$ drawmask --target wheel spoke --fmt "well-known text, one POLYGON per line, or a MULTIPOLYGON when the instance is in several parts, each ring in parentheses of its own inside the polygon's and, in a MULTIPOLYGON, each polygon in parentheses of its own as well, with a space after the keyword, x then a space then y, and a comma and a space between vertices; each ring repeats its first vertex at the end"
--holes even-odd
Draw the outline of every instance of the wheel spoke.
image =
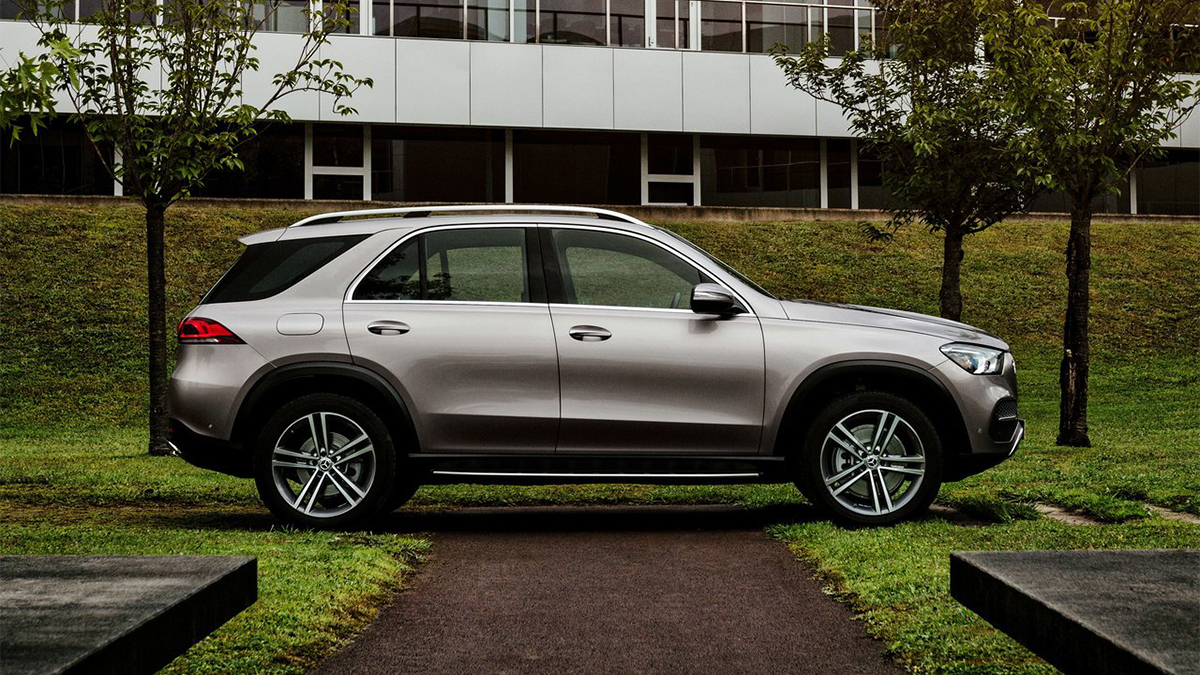
POLYGON ((839 422, 827 436, 828 439, 832 440, 848 452, 861 461, 865 459, 865 454, 869 453, 856 437, 839 422), (853 443, 853 446, 835 434, 836 430, 840 432, 853 443))
POLYGON ((315 453, 311 454, 303 453, 290 450, 280 447, 275 447, 274 454, 306 460, 311 459, 315 456, 315 453))
POLYGON ((311 512, 313 506, 316 498, 320 493, 320 489, 323 484, 327 474, 322 472, 318 474, 317 482, 312 492, 304 511, 306 514, 311 512))
POLYGON ((894 508, 887 485, 883 477, 881 470, 877 469, 875 473, 875 479, 877 479, 880 486, 884 501, 884 504, 888 513, 892 512, 894 508))
POLYGON ((366 493, 362 490, 342 472, 335 467, 331 467, 331 473, 339 477, 353 490, 358 494, 360 498, 366 496, 366 493))
POLYGON ((343 464, 355 458, 365 454, 373 452, 373 445, 369 445, 366 447, 361 449, 334 462, 335 466, 343 464))
POLYGON ((832 492, 832 495, 837 496, 862 478, 870 473, 870 469, 864 469, 862 472, 849 481, 840 486, 832 492))
POLYGON ((314 454, 322 448, 321 437, 318 433, 316 421, 316 412, 307 416, 311 435, 313 440, 314 446, 313 450, 314 454))
POLYGON ((279 467, 303 469, 307 469, 311 470, 316 468, 311 464, 303 464, 295 462, 288 462, 280 460, 272 460, 272 466, 279 467))
POLYGON ((912 463, 925 463, 925 457, 915 456, 885 455, 880 456, 880 461, 885 462, 912 463))
POLYGON ((874 510, 876 514, 880 514, 880 504, 877 486, 875 479, 875 474, 872 470, 868 469, 868 478, 874 510))
POLYGON ((336 453, 340 454, 348 451, 361 442, 368 439, 368 435, 365 433, 350 441, 339 448, 336 449, 336 453))
POLYGON ((906 467, 899 467, 881 466, 880 469, 886 471, 897 473, 909 474, 919 476, 923 476, 925 472, 923 469, 919 469, 906 467))
POLYGON ((319 424, 318 429, 321 436, 321 448, 327 451, 330 449, 330 443, 329 430, 327 420, 327 413, 321 412, 319 418, 319 424))
POLYGON ((889 413, 885 411, 881 411, 880 415, 880 419, 874 430, 871 446, 868 450, 876 450, 881 447, 880 442, 881 438, 885 432, 884 429, 886 428, 888 419, 889 413))
POLYGON ((335 480, 331 475, 330 481, 342 496, 346 499, 349 508, 354 507, 362 498, 356 499, 346 492, 337 480, 335 480))
POLYGON ((845 470, 830 478, 824 481, 827 486, 835 483, 861 468, 865 464, 861 462, 845 470))
POLYGON ((891 442, 895 435, 896 430, 901 420, 900 416, 892 414, 892 422, 882 441, 878 445, 882 452, 886 452, 886 449, 891 442))
POLYGON ((292 504, 293 508, 298 508, 310 487, 312 487, 314 483, 318 478, 320 472, 314 471, 307 481, 303 486, 300 491, 296 496, 292 504))

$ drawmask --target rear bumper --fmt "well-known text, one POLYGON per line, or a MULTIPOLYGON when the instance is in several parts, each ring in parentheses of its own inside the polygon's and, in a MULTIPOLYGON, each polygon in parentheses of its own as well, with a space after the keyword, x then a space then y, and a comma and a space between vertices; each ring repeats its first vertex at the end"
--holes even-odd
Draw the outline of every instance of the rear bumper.
POLYGON ((170 420, 169 440, 172 448, 187 462, 197 467, 243 478, 252 477, 252 457, 247 449, 241 445, 196 434, 178 420, 170 420))

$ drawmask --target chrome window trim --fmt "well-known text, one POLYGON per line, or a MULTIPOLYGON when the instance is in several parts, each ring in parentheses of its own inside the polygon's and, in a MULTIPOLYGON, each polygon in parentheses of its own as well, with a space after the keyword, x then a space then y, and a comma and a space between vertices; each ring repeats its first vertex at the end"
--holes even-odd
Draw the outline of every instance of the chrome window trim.
POLYGON ((632 237, 652 244, 672 255, 711 278, 722 280, 721 285, 727 288, 741 303, 747 311, 736 316, 757 316, 751 305, 724 277, 723 271, 715 271, 680 251, 649 236, 617 227, 606 227, 602 225, 567 223, 537 222, 533 223, 477 223, 439 224, 411 230, 372 259, 356 277, 343 297, 343 304, 399 304, 465 306, 469 305, 490 306, 558 306, 564 308, 584 307, 623 310, 686 312, 693 315, 692 310, 681 308, 656 308, 560 303, 504 302, 437 300, 354 300, 353 296, 358 286, 371 270, 396 248, 403 245, 416 236, 442 230, 465 229, 525 229, 531 227, 542 229, 574 229, 595 231, 632 237))

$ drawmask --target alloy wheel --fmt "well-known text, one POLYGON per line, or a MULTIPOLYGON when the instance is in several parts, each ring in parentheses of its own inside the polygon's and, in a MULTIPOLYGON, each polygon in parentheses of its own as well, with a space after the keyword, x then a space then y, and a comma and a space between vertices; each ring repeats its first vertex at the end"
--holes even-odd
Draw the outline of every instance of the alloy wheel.
POLYGON ((883 516, 901 509, 916 497, 926 472, 926 455, 920 437, 909 422, 892 411, 872 409, 853 412, 840 420, 826 434, 820 452, 821 477, 825 487, 840 506, 858 514, 868 516, 883 516))
POLYGON ((331 518, 349 512, 366 497, 374 483, 376 464, 375 448, 372 440, 359 424, 345 415, 331 412, 313 412, 297 419, 286 427, 275 444, 271 457, 271 468, 275 486, 287 504, 298 513, 314 518, 331 518))

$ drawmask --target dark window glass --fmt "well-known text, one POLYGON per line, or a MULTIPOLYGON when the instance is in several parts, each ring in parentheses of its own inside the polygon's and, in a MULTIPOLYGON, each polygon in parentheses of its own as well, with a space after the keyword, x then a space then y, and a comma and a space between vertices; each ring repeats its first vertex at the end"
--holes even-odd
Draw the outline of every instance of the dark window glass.
POLYGON ((605 0, 541 0, 540 5, 539 42, 547 43, 602 45, 606 44, 605 11, 605 0))
POLYGON ((514 14, 514 34, 512 42, 517 43, 535 43, 537 39, 537 30, 535 4, 535 0, 512 0, 514 14))
POLYGON ((304 129, 302 124, 272 124, 259 127, 258 134, 237 148, 238 158, 243 162, 244 170, 229 169, 212 172, 205 177, 204 184, 193 191, 195 196, 230 198, 261 198, 302 199, 304 195, 304 129))
POLYGON ((593 204, 639 204, 641 196, 640 175, 640 139, 638 134, 604 133, 581 133, 516 129, 513 133, 514 177, 514 201, 524 203, 593 204))
POLYGON ((743 52, 741 4, 739 3, 704 0, 700 5, 701 25, 701 51, 743 52))
POLYGON ((353 294, 355 300, 424 300, 478 302, 529 302, 525 243, 526 237, 524 228, 471 228, 438 231, 420 235, 389 253, 360 283, 353 294))
POLYGON ((363 128, 359 125, 344 124, 340 125, 326 124, 315 124, 313 128, 313 166, 348 167, 363 167, 363 128))
POLYGON ((703 137, 701 141, 701 183, 703 204, 718 206, 759 206, 816 207, 820 205, 820 163, 819 142, 815 139, 746 137, 703 137))
MULTIPOLYGON (((7 20, 35 20, 47 13, 48 8, 44 3, 40 4, 33 0, 0 0, 0 19, 7 20)), ((75 20, 75 2, 59 2, 55 8, 55 14, 60 18, 70 21, 75 20)))
POLYGON ((869 41, 873 41, 872 30, 872 12, 865 10, 856 10, 857 22, 856 34, 858 37, 858 42, 856 46, 863 46, 869 41))
POLYGON ((753 53, 767 53, 776 44, 784 45, 791 52, 795 52, 808 43, 808 8, 782 5, 768 5, 753 3, 746 3, 747 37, 747 51, 753 53))
POLYGON ((509 31, 508 0, 468 0, 467 21, 467 38, 472 40, 507 41, 509 31))
POLYGON ((417 37, 463 39, 463 5, 461 0, 394 0, 393 13, 393 35, 400 37, 417 37))
POLYGON ((324 6, 324 14, 327 19, 328 33, 356 34, 360 34, 360 23, 359 4, 358 0, 342 0, 342 4, 337 11, 331 6, 324 6))
POLYGON ((372 198, 378 200, 432 202, 504 202, 504 152, 503 131, 477 129, 444 129, 415 127, 377 126, 372 129, 372 198))
POLYGON ((251 9, 254 19, 261 24, 260 30, 271 32, 306 33, 309 31, 309 4, 307 0, 279 0, 272 3, 253 3, 251 9))
POLYGON ((345 200, 363 200, 363 176, 331 175, 319 175, 313 175, 313 199, 345 200))
POLYGON ((692 183, 657 182, 649 182, 648 187, 648 201, 652 204, 687 205, 694 205, 694 187, 692 183))
MULTIPOLYGON (((1123 181, 1116 193, 1101 195, 1093 199, 1091 206, 1093 213, 1130 213, 1130 197, 1128 189, 1128 181, 1123 181)), ((1029 209, 1034 212, 1070 213, 1071 208, 1070 200, 1064 192, 1051 192, 1040 194, 1029 209)))
POLYGON ((660 134, 649 134, 647 142, 648 160, 648 170, 649 174, 692 175, 694 170, 693 161, 694 142, 692 135, 660 134))
MULTIPOLYGON (((11 144, 7 135, 0 141, 0 193, 20 194, 113 195, 114 182, 89 140, 82 126, 57 117, 36 135, 23 133, 20 141, 11 144)), ((111 150, 106 145, 101 149, 106 159, 111 160, 111 150)))
POLYGON ((828 13, 828 32, 831 42, 831 51, 832 55, 842 54, 855 48, 854 10, 829 8, 828 13))
POLYGON ((643 47, 645 42, 645 5, 643 0, 610 0, 610 45, 624 47, 643 47))
POLYGON ((371 5, 372 11, 370 34, 378 36, 387 36, 391 34, 393 23, 390 0, 374 0, 371 5))
POLYGON ((828 208, 851 208, 851 140, 831 139, 826 142, 827 152, 828 202, 828 208))
POLYGON ((555 229, 552 234, 558 262, 562 275, 566 303, 573 304, 630 307, 673 308, 689 308, 692 287, 709 279, 688 262, 659 246, 630 236, 587 230, 555 229))
POLYGON ((1139 214, 1168 215, 1200 215, 1200 150, 1190 149, 1186 150, 1171 150, 1164 157, 1143 162, 1136 168, 1138 193, 1137 198, 1139 214))
POLYGON ((364 239, 365 235, 329 237, 283 241, 252 245, 245 250, 239 259, 213 287, 201 302, 203 304, 253 301, 273 296, 286 290, 313 273, 364 239))
POLYGON ((865 209, 886 209, 891 208, 891 195, 889 190, 884 186, 883 179, 884 168, 879 158, 874 154, 860 150, 858 162, 859 196, 859 207, 865 209))

